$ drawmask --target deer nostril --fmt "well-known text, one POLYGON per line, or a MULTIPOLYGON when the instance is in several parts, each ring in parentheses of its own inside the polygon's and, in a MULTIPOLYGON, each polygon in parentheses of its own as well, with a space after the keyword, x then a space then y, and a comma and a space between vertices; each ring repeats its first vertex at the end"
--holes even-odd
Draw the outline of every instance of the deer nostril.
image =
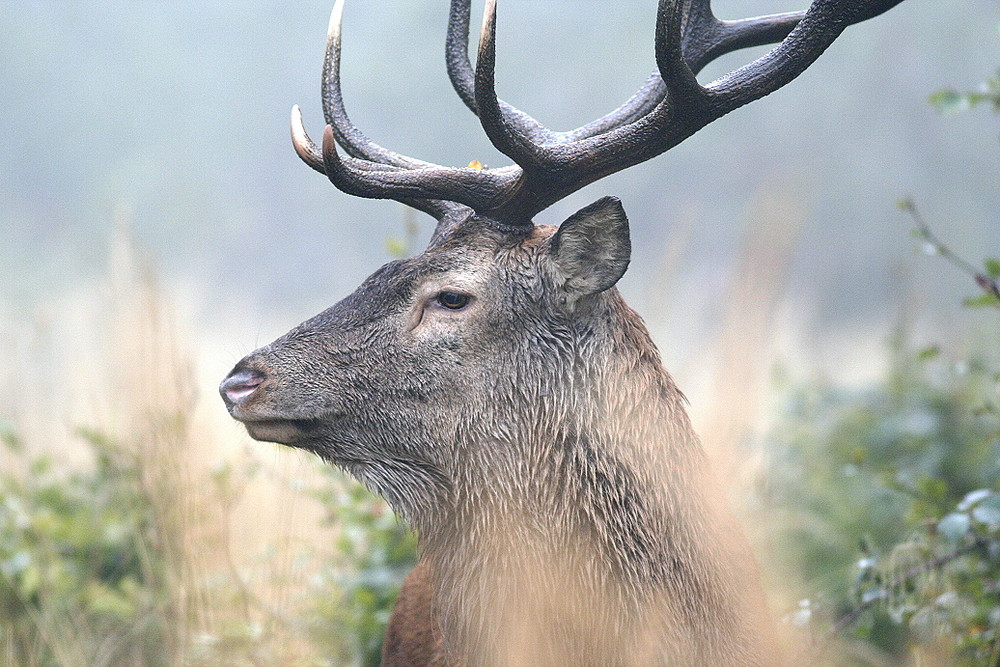
POLYGON ((220 393, 227 402, 235 404, 243 403, 253 395, 266 378, 263 374, 253 370, 239 370, 230 374, 220 385, 220 393))

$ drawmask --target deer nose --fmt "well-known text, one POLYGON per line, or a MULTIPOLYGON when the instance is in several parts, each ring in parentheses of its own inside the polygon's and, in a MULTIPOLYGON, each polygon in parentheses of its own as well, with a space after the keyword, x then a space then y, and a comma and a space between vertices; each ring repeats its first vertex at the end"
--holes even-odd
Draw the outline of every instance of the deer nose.
POLYGON ((219 391, 226 403, 236 405, 244 403, 254 394, 266 378, 263 374, 257 371, 246 369, 240 369, 232 372, 220 385, 219 391))

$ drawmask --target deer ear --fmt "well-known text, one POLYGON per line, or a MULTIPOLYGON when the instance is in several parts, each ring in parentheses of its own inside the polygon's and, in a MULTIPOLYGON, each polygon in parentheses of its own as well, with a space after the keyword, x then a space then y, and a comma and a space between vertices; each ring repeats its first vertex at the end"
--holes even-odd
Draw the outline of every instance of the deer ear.
POLYGON ((552 238, 551 255, 558 270, 565 280, 564 290, 578 296, 598 293, 613 287, 625 272, 629 263, 631 250, 628 221, 619 199, 615 197, 605 197, 580 210, 564 221, 552 238))

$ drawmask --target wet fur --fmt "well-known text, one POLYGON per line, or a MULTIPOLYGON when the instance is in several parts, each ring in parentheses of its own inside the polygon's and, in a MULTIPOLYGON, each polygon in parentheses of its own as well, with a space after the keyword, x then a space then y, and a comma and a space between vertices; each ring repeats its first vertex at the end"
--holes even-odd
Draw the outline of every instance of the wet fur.
POLYGON ((762 665, 776 662, 762 595, 749 551, 712 489, 701 449, 684 409, 684 398, 664 369, 643 323, 611 287, 628 265, 627 222, 604 204, 561 228, 539 227, 530 233, 502 231, 473 215, 418 257, 384 266, 343 301, 240 362, 268 375, 258 399, 233 415, 247 420, 268 418, 294 420, 295 435, 283 441, 319 453, 382 495, 417 529, 423 556, 402 591, 385 641, 384 665, 762 665), (476 300, 463 315, 438 311, 426 296, 441 288, 467 290, 476 300))

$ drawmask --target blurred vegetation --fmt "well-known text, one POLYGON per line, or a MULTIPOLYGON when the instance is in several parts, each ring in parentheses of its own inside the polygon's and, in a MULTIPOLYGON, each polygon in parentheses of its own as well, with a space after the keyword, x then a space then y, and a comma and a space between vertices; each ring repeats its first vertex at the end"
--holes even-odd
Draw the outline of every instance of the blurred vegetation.
MULTIPOLYGON (((770 498, 786 516, 776 524, 815 595, 802 601, 787 619, 795 625, 811 627, 819 653, 844 653, 825 657, 839 664, 940 664, 997 667, 1000 663, 1000 374, 994 349, 966 358, 946 359, 939 345, 913 349, 903 323, 890 345, 892 364, 880 385, 851 393, 831 386, 785 387, 780 423, 771 435, 770 451, 777 453, 770 498)), ((912 218, 914 235, 926 255, 940 257, 970 277, 978 292, 962 301, 967 308, 1000 308, 1000 258, 988 257, 977 265, 960 256, 936 235, 911 198, 900 201, 898 207, 912 218)), ((940 112, 955 113, 986 103, 1000 113, 1000 72, 973 91, 941 90, 929 99, 940 112)))
MULTIPOLYGON (((163 626, 156 622, 166 596, 162 552, 152 547, 153 507, 142 494, 137 465, 101 434, 88 432, 80 434, 96 453, 94 469, 61 476, 49 457, 37 458, 23 476, 4 471, 0 479, 0 654, 8 665, 126 664, 165 665, 163 626)), ((17 453, 20 442, 8 426, 1 435, 9 457, 17 453)))
POLYGON ((975 90, 961 91, 954 88, 948 88, 937 91, 931 95, 930 102, 937 110, 943 113, 959 113, 980 105, 989 105, 994 112, 1000 112, 1000 69, 994 75, 981 84, 975 90))
POLYGON ((321 502, 327 514, 324 521, 340 527, 340 536, 337 543, 338 556, 324 566, 317 580, 311 617, 312 635, 321 646, 329 644, 331 632, 337 633, 336 646, 347 646, 346 664, 379 665, 383 639, 391 611, 403 580, 416 561, 416 537, 392 512, 383 499, 376 497, 356 483, 345 479, 341 472, 324 465, 329 482, 321 487, 310 490, 310 494, 321 502))
MULTIPOLYGON (((149 497, 143 461, 102 433, 81 430, 81 443, 94 452, 94 466, 66 473, 49 457, 25 458, 20 440, 10 425, 0 422, 0 432, 6 460, 24 462, 25 469, 0 472, 0 664, 21 667, 131 665, 146 667, 174 665, 377 665, 388 616, 403 578, 415 562, 416 539, 383 502, 335 469, 320 463, 323 482, 304 491, 323 505, 326 522, 336 524, 340 530, 335 555, 305 586, 308 596, 300 618, 291 619, 265 605, 234 572, 220 580, 219 571, 193 582, 171 575, 170 550, 161 544, 163 531, 154 498, 149 497), (236 620, 225 620, 214 632, 198 632, 174 602, 182 593, 191 598, 211 598, 207 605, 236 608, 236 620), (289 636, 307 647, 275 652, 273 643, 289 636), (266 622, 254 621, 261 611, 266 622)), ((219 466, 213 473, 212 501, 229 512, 241 493, 238 487, 262 473, 258 466, 219 466)), ((230 548, 213 542, 205 550, 230 548)))
MULTIPOLYGON (((903 323, 889 346, 891 366, 880 383, 859 391, 829 385, 779 386, 781 419, 768 437, 773 459, 765 501, 783 543, 813 593, 785 617, 787 622, 813 631, 819 660, 855 665, 951 664, 1000 666, 1000 373, 995 355, 950 356, 938 346, 915 349, 903 323)), ((229 558, 227 577, 209 576, 183 559, 191 557, 182 516, 169 514, 180 496, 193 492, 149 467, 173 462, 141 456, 164 442, 124 443, 95 428, 78 431, 79 442, 93 453, 93 465, 68 471, 49 458, 28 455, 15 426, 0 419, 0 450, 6 463, 0 471, 0 663, 28 667, 95 665, 377 665, 387 618, 404 575, 415 561, 415 539, 383 503, 336 470, 322 465, 321 481, 302 492, 321 505, 324 523, 337 526, 334 554, 303 587, 307 597, 297 618, 288 618, 256 597, 229 558), (200 605, 231 606, 231 613, 216 624, 196 615, 200 605)), ((1000 261, 990 257, 977 266, 958 257, 936 236, 909 199, 900 205, 912 218, 926 253, 943 257, 970 275, 980 292, 966 302, 969 307, 1000 307, 1000 261)), ((213 473, 214 488, 197 495, 198 502, 225 516, 239 500, 241 486, 262 472, 252 466, 237 470, 223 465, 213 473)), ((1000 110, 996 76, 975 92, 942 91, 931 99, 941 110, 955 111, 987 103, 1000 110)), ((390 240, 390 252, 405 255, 415 233, 409 220, 402 239, 390 240)), ((199 528, 203 552, 230 547, 199 528)), ((145 430, 155 435, 163 420, 145 430)))
POLYGON ((998 655, 997 625, 1000 620, 1000 443, 1000 371, 977 359, 946 362, 937 348, 910 350, 902 335, 892 344, 893 365, 881 384, 863 391, 848 391, 828 386, 788 389, 781 411, 783 420, 771 435, 771 450, 779 453, 772 472, 772 501, 781 509, 783 537, 815 596, 802 601, 789 620, 798 625, 810 625, 820 641, 843 636, 873 645, 887 664, 934 664, 995 665, 998 655), (939 662, 941 655, 953 656, 954 662, 939 662))

